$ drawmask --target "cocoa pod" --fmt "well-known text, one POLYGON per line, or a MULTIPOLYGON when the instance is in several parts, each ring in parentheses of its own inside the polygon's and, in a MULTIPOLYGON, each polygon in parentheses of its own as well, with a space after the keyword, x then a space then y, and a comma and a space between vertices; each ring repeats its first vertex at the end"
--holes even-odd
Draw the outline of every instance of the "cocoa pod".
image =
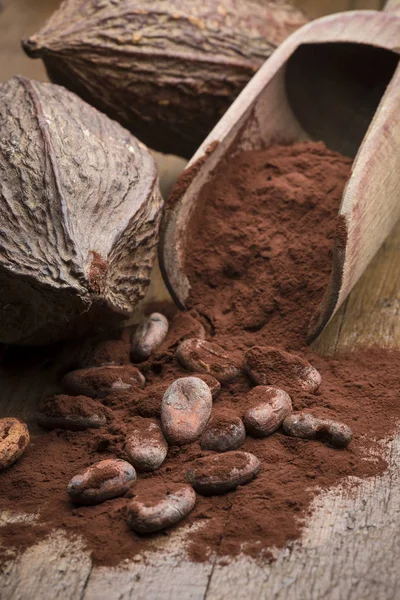
POLYGON ((149 152, 127 131, 68 91, 58 86, 17 77, 0 84, 0 120, 2 132, 0 142, 0 218, 2 225, 0 264, 0 341, 7 343, 30 344, 50 343, 66 337, 80 336, 90 330, 101 331, 113 328, 130 315, 137 303, 144 295, 150 279, 162 205, 154 162, 149 152))
POLYGON ((287 4, 249 0, 239 3, 235 0, 205 0, 195 3, 191 0, 157 0, 150 3, 145 0, 64 0, 60 7, 37 34, 22 42, 28 56, 43 58, 50 79, 71 89, 95 106, 120 122, 151 147, 160 151, 190 157, 256 71, 286 37, 307 21, 301 12, 287 4))
POLYGON ((204 495, 217 495, 226 493, 235 489, 239 486, 249 482, 257 475, 260 469, 260 461, 251 453, 240 451, 232 451, 221 454, 211 455, 198 459, 194 460, 190 468, 186 474, 186 481, 191 484, 198 493, 204 495))
POLYGON ((169 325, 166 317, 159 313, 153 313, 144 319, 143 323, 139 325, 132 339, 131 356, 133 362, 140 362, 148 359, 161 344, 164 340, 168 332, 169 325))
POLYGON ((256 346, 249 349, 245 356, 245 369, 252 380, 258 385, 274 386, 285 389, 291 389, 313 393, 317 391, 321 382, 321 376, 317 370, 308 362, 293 354, 288 353, 278 348, 272 347, 264 347, 256 346))
POLYGON ((41 405, 37 414, 36 419, 39 425, 49 429, 63 429, 75 431, 82 431, 91 428, 99 428, 107 423, 107 420, 110 415, 110 411, 100 403, 95 401, 91 398, 84 396, 55 395, 46 399, 41 405))
POLYGON ((176 355, 183 366, 190 371, 202 373, 211 375, 221 382, 229 382, 235 379, 239 375, 241 371, 234 361, 225 350, 218 345, 207 341, 194 338, 183 341, 177 348, 176 355))
POLYGON ((246 433, 244 425, 241 419, 234 415, 221 413, 212 417, 202 435, 201 440, 201 449, 219 452, 225 452, 235 450, 241 446, 245 441, 246 437, 246 433))
POLYGON ((194 377, 179 378, 169 386, 164 395, 161 408, 161 422, 164 435, 171 444, 182 445, 190 443, 199 438, 205 427, 210 417, 212 405, 212 397, 210 389, 205 382, 198 378, 194 377))
POLYGON ((196 498, 195 492, 190 485, 180 484, 168 484, 162 492, 145 494, 138 493, 134 501, 129 504, 128 509, 128 524, 135 532, 143 534, 157 531, 165 529, 177 523, 187 516, 195 506, 196 498))
POLYGON ((331 446, 338 448, 345 448, 351 442, 353 435, 350 427, 342 423, 326 418, 319 418, 307 413, 298 412, 288 416, 283 422, 284 431, 290 436, 313 440, 319 440, 331 446))
POLYGON ((269 435, 278 429, 284 420, 292 412, 292 405, 290 397, 284 390, 269 386, 257 386, 250 391, 246 398, 247 402, 254 405, 247 410, 244 416, 244 422, 247 432, 254 437, 264 437, 269 435))
POLYGON ((9 417, 0 419, 0 471, 8 467, 18 460, 24 452, 30 441, 29 431, 27 425, 22 422, 18 419, 9 417))
POLYGON ((67 490, 70 497, 71 501, 77 504, 87 505, 98 504, 110 499, 123 495, 132 487, 136 480, 136 472, 132 465, 123 460, 117 459, 107 459, 92 465, 80 473, 74 476, 69 483, 67 490))
POLYGON ((72 371, 66 374, 61 381, 61 385, 68 393, 87 396, 94 398, 103 398, 114 392, 123 391, 128 391, 134 388, 143 388, 145 384, 145 378, 138 368, 132 365, 125 365, 121 366, 112 366, 96 367, 72 371))
POLYGON ((168 445, 163 435, 160 425, 154 420, 137 417, 130 427, 129 435, 125 445, 125 451, 129 461, 135 468, 138 472, 149 472, 158 469, 164 461, 167 455, 168 449, 168 445))

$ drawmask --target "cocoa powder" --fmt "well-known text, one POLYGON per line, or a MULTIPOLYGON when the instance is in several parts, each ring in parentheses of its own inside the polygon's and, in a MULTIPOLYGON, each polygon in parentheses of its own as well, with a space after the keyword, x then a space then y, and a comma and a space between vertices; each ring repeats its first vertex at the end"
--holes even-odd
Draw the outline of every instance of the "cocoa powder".
MULTIPOLYGON (((258 559, 270 558, 273 547, 282 547, 300 536, 315 494, 351 477, 372 477, 385 471, 386 460, 378 451, 382 440, 394 434, 400 416, 399 391, 400 351, 374 348, 333 357, 317 356, 305 343, 308 323, 322 296, 328 280, 336 217, 344 185, 350 173, 351 161, 317 143, 309 142, 240 154, 219 167, 214 180, 206 186, 188 234, 186 269, 192 286, 188 312, 206 329, 206 339, 234 353, 244 353, 253 346, 273 346, 297 354, 321 372, 322 384, 315 394, 300 390, 290 390, 294 411, 307 411, 318 417, 342 422, 351 427, 354 437, 347 449, 338 450, 316 441, 288 437, 281 428, 264 439, 247 438, 240 450, 254 454, 262 463, 257 478, 225 495, 209 497, 197 496, 196 505, 182 524, 201 524, 186 541, 191 559, 205 561, 212 551, 229 557, 243 552, 258 559)), ((153 540, 129 530, 125 516, 130 500, 126 497, 113 499, 99 506, 73 508, 65 491, 70 478, 91 464, 109 458, 125 458, 123 449, 135 415, 158 416, 164 391, 175 379, 189 375, 175 357, 176 336, 168 337, 154 356, 139 365, 146 379, 146 388, 117 392, 98 401, 112 409, 111 422, 99 430, 33 432, 32 441, 21 460, 0 475, 1 504, 17 512, 40 514, 36 523, 11 523, 0 529, 2 545, 22 550, 48 535, 55 527, 61 527, 70 535, 83 535, 95 564, 115 564, 155 545, 153 540)), ((195 460, 216 454, 201 449, 200 440, 182 447, 171 446, 164 464, 152 474, 140 474, 130 493, 148 495, 185 482, 185 475, 195 460)), ((242 418, 249 407, 247 394, 254 386, 244 371, 233 383, 223 383, 218 397, 214 399, 214 414, 226 412, 242 418)))

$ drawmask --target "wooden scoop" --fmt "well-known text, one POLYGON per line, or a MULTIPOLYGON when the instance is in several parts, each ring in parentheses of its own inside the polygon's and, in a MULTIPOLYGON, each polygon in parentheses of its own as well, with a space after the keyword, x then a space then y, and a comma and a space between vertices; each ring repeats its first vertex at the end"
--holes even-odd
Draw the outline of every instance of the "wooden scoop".
POLYGON ((175 186, 163 221, 160 248, 160 264, 166 284, 179 307, 184 309, 191 285, 184 271, 187 226, 197 202, 200 190, 222 158, 239 151, 264 148, 274 143, 289 143, 302 140, 322 140, 329 148, 354 158, 351 177, 346 184, 339 213, 331 276, 323 301, 310 323, 309 342, 319 334, 341 305, 400 216, 400 17, 393 12, 355 11, 332 15, 309 23, 289 37, 274 53, 253 78, 197 151, 175 186))

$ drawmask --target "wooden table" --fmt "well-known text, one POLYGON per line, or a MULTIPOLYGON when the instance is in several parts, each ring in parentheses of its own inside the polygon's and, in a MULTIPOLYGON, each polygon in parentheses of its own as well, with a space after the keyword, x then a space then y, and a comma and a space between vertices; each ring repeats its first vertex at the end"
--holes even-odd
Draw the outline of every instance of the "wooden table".
MULTIPOLYGON (((250 598, 255 599, 310 600, 324 598, 331 600, 386 600, 400 598, 400 577, 397 564, 400 557, 400 435, 386 444, 389 466, 387 472, 379 478, 364 480, 351 495, 339 487, 316 499, 312 518, 298 546, 280 551, 274 563, 261 567, 248 558, 241 558, 226 566, 220 564, 216 555, 208 564, 193 564, 187 561, 177 532, 168 537, 162 552, 142 557, 115 569, 94 567, 79 541, 71 542, 59 531, 12 562, 0 574, 0 599, 5 600, 51 599, 118 600, 177 600, 202 599, 213 600, 250 598)), ((317 351, 333 353, 353 347, 370 345, 374 343, 395 347, 400 345, 400 224, 398 224, 338 314, 315 345, 317 351)), ((6 0, 0 16, 0 51, 1 57, 0 80, 5 80, 15 72, 44 80, 45 74, 40 62, 26 60, 19 48, 19 38, 34 31, 57 4, 57 0, 6 0)), ((43 390, 46 385, 50 390, 53 382, 47 378, 38 382, 39 373, 31 372, 21 381, 1 373, 2 397, 0 415, 29 417, 37 401, 33 382, 43 390)), ((351 8, 379 8, 381 1, 317 0, 297 1, 313 15, 351 8)), ((179 159, 158 156, 164 188, 167 189, 184 163, 179 159)), ((157 272, 150 293, 151 298, 167 295, 157 272)), ((3 510, 0 516, 0 524, 15 516, 3 510)))

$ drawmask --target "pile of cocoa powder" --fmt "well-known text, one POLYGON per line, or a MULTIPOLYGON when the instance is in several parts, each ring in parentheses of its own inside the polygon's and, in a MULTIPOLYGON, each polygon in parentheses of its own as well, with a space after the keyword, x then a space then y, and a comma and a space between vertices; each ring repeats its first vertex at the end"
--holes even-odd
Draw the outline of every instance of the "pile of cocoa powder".
MULTIPOLYGON (((0 475, 1 505, 14 512, 39 514, 35 523, 14 522, 0 528, 1 544, 22 551, 60 526, 69 536, 82 535, 96 564, 115 564, 155 545, 153 540, 169 531, 142 537, 129 529, 126 519, 127 496, 93 506, 72 506, 66 491, 69 480, 79 471, 97 461, 109 458, 126 458, 123 448, 131 426, 137 416, 159 418, 162 395, 173 381, 188 374, 174 355, 179 341, 204 328, 207 339, 224 347, 237 360, 252 346, 274 346, 295 353, 315 366, 322 375, 322 385, 315 394, 290 389, 294 410, 308 409, 314 414, 344 422, 352 428, 354 437, 347 449, 337 450, 320 442, 288 437, 281 429, 264 439, 247 438, 241 449, 252 453, 261 461, 261 471, 256 479, 228 494, 209 497, 198 495, 195 508, 181 525, 200 524, 188 536, 187 549, 192 559, 204 561, 215 551, 221 556, 233 556, 242 552, 258 559, 270 558, 275 547, 279 548, 300 537, 314 495, 352 476, 362 478, 381 474, 386 468, 385 458, 376 453, 380 441, 394 434, 400 415, 398 399, 400 352, 376 348, 333 357, 317 356, 305 343, 308 324, 325 290, 329 274, 336 217, 345 183, 349 176, 352 161, 326 149, 322 143, 308 142, 239 154, 220 166, 204 190, 188 236, 186 267, 192 286, 188 312, 174 317, 166 340, 149 359, 137 365, 147 380, 144 388, 120 389, 95 402, 103 403, 110 415, 108 425, 84 431, 41 430, 30 423, 32 441, 22 459, 0 475)), ((165 486, 184 481, 186 472, 195 459, 209 455, 197 443, 170 447, 167 459, 156 472, 140 475, 130 495, 137 490, 158 498, 165 486)), ((223 383, 213 405, 212 417, 223 422, 227 417, 242 417, 248 407, 246 395, 254 386, 244 372, 232 383, 223 383)), ((72 359, 69 368, 88 366, 94 354, 98 362, 128 363, 130 347, 126 339, 104 345, 94 353, 86 347, 72 359)))

